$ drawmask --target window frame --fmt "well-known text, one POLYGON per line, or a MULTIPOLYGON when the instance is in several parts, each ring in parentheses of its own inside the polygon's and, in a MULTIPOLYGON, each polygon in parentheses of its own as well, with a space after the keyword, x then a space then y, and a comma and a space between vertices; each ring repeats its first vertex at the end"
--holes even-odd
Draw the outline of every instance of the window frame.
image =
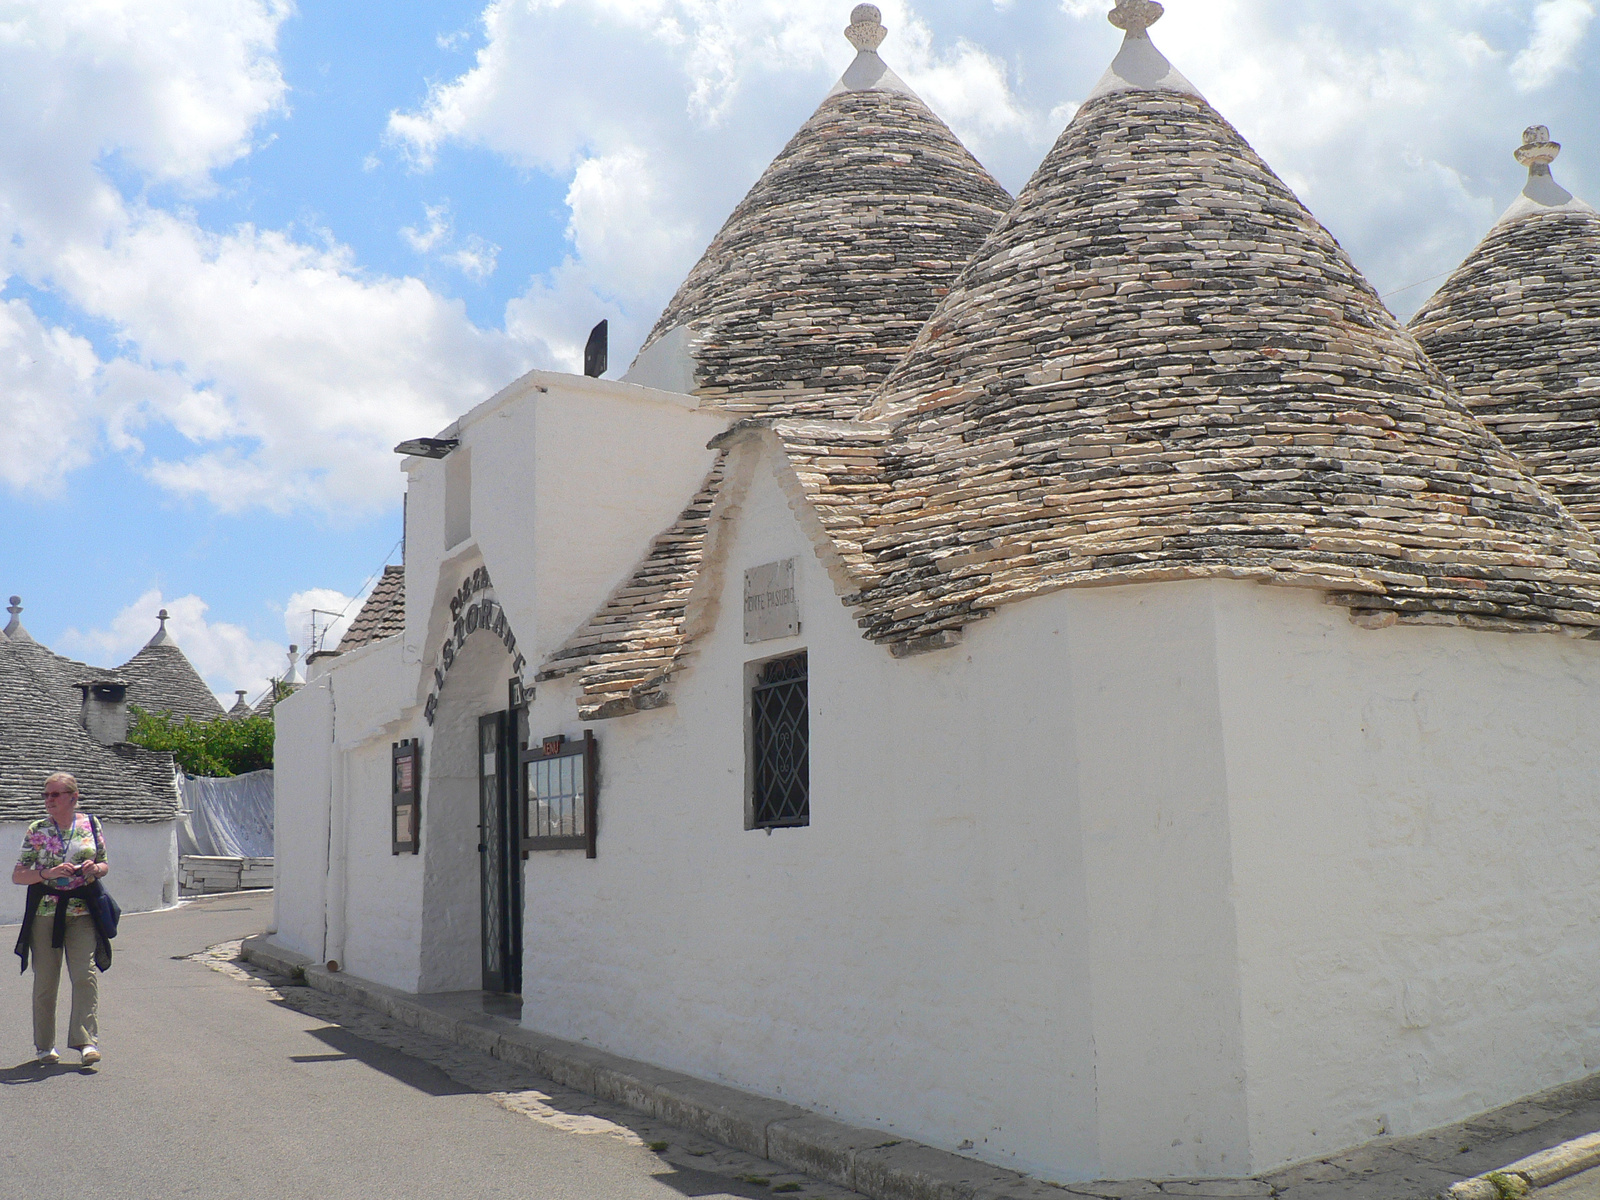
POLYGON ((746 664, 744 693, 746 782, 745 793, 745 827, 746 831, 808 828, 811 820, 809 653, 808 648, 799 647, 746 664), (759 769, 757 738, 759 725, 757 695, 762 691, 790 685, 799 682, 805 687, 805 754, 803 811, 799 817, 786 820, 761 820, 757 788, 759 769), (804 675, 798 678, 763 684, 763 677, 771 664, 804 659, 804 675))
POLYGON ((570 739, 565 735, 552 735, 520 751, 517 781, 519 816, 522 827, 521 848, 524 854, 541 851, 583 849, 589 859, 597 858, 597 830, 599 765, 598 744, 591 730, 585 730, 581 739, 570 739), (583 787, 583 832, 576 835, 552 837, 534 836, 529 808, 534 799, 529 786, 529 767, 533 764, 558 760, 564 758, 577 758, 581 760, 583 787))

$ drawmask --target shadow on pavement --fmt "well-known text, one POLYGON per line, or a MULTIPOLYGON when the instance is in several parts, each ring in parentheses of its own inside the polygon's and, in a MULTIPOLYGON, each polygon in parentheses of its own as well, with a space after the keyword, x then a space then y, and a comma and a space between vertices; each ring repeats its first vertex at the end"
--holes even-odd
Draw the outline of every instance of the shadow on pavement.
POLYGON ((459 1084, 438 1068, 398 1051, 367 1040, 338 1025, 308 1031, 338 1053, 330 1055, 293 1056, 295 1061, 311 1065, 349 1060, 355 1060, 425 1094, 436 1097, 477 1094, 472 1088, 459 1084))
POLYGON ((42 1064, 32 1059, 0 1072, 0 1085, 9 1086, 41 1082, 63 1075, 95 1075, 94 1068, 71 1063, 42 1064))
POLYGON ((761 1184, 754 1184, 711 1173, 677 1167, 670 1171, 652 1174, 653 1180, 669 1187, 686 1197, 694 1198, 707 1197, 723 1198, 728 1197, 752 1200, 771 1195, 769 1188, 761 1184))

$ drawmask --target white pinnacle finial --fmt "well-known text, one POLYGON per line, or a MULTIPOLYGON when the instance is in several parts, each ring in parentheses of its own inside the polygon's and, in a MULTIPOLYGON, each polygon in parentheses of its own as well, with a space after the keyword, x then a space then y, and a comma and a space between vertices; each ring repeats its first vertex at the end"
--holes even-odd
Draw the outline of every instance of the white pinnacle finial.
POLYGON ((1560 144, 1550 141, 1550 129, 1546 126, 1532 126, 1523 131, 1523 145, 1515 151, 1516 160, 1523 165, 1532 168, 1542 165, 1548 167, 1559 155, 1561 148, 1560 144))
POLYGON ((882 24, 881 10, 874 4, 861 4, 856 6, 851 15, 851 23, 845 32, 846 37, 859 52, 875 52, 887 36, 887 31, 882 24))
POLYGON ((1516 160, 1528 168, 1528 180, 1521 193, 1500 219, 1500 225, 1528 216, 1564 212, 1594 213, 1594 209, 1560 185, 1553 176, 1550 166, 1560 154, 1561 145, 1550 140, 1550 130, 1546 125, 1529 126, 1523 133, 1523 143, 1514 153, 1516 160))
POLYGON ((1164 13, 1164 6, 1156 0, 1116 0, 1116 6, 1107 18, 1112 25, 1125 31, 1132 37, 1144 36, 1149 27, 1161 19, 1164 13))

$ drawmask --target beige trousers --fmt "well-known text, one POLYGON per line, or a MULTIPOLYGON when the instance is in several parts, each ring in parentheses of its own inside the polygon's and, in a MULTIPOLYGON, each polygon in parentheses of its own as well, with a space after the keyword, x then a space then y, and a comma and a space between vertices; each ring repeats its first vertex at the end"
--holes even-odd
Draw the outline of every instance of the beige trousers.
POLYGON ((34 1040, 37 1051, 55 1049, 57 1001, 63 955, 71 981, 71 1010, 68 1031, 68 1048, 78 1049, 97 1042, 98 976, 93 964, 96 934, 92 918, 85 916, 67 916, 63 949, 51 946, 54 914, 48 917, 35 916, 31 933, 31 956, 34 974, 33 1003, 34 1040))

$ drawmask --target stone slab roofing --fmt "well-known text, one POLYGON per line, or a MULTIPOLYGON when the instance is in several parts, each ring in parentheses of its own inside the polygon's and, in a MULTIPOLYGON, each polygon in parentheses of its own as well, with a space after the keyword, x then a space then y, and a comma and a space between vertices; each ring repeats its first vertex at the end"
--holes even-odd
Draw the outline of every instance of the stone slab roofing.
POLYGON ((354 619, 347 628, 336 650, 340 653, 403 633, 405 621, 405 571, 403 565, 384 566, 382 574, 354 619))
POLYGON ((197 721, 208 721, 224 715, 224 709, 178 646, 169 640, 161 642, 152 641, 115 672, 129 681, 128 700, 146 711, 171 714, 178 719, 191 718, 197 721))
POLYGON ((875 7, 860 5, 848 34, 860 50, 856 62, 735 210, 658 320, 627 377, 631 381, 696 394, 708 406, 751 415, 848 417, 854 415, 909 347, 923 323, 1012 200, 947 128, 876 55, 883 31, 875 7))
MULTIPOLYGON (((76 714, 81 697, 76 684, 112 678, 127 683, 129 703, 151 712, 166 712, 203 721, 223 715, 223 708, 166 630, 167 612, 163 609, 158 615, 158 631, 132 659, 115 669, 92 666, 40 647, 43 656, 40 660, 59 701, 76 714)), ((19 597, 11 596, 10 619, 3 636, 13 642, 37 645, 20 622, 22 609, 19 597)))
POLYGON ((81 807, 107 821, 130 823, 156 823, 174 820, 179 808, 172 755, 127 745, 107 747, 95 742, 79 724, 76 706, 64 700, 59 690, 60 661, 45 648, 29 641, 0 638, 0 821, 31 821, 43 815, 41 795, 43 781, 52 771, 65 770, 77 777, 83 798, 81 807))
MULTIPOLYGON (((1600 576, 1595 541, 1469 413, 1334 240, 1224 118, 1188 86, 1167 88, 1148 47, 1133 57, 1151 86, 1128 79, 1087 102, 865 415, 895 426, 882 460, 899 511, 877 515, 863 549, 877 560, 880 579, 856 598, 869 637, 905 647, 932 645, 1001 605, 1067 586, 1223 576, 1323 589, 1365 623, 1420 622, 1590 633, 1600 622, 1600 576)), ((1160 5, 1124 0, 1118 14, 1160 5)), ((1135 22, 1129 40, 1149 39, 1135 22)))
POLYGON ((1469 407, 1587 527, 1600 532, 1600 215, 1554 182, 1549 168, 1559 149, 1543 126, 1527 130, 1518 157, 1530 168, 1529 184, 1508 213, 1415 317, 1409 326, 1469 407))
POLYGON ((642 562, 609 597, 596 614, 542 664, 536 679, 543 682, 577 674, 579 715, 583 719, 603 719, 657 707, 667 702, 666 685, 681 662, 697 629, 692 602, 711 547, 712 514, 725 482, 726 456, 720 454, 698 492, 673 524, 654 539, 642 562))

